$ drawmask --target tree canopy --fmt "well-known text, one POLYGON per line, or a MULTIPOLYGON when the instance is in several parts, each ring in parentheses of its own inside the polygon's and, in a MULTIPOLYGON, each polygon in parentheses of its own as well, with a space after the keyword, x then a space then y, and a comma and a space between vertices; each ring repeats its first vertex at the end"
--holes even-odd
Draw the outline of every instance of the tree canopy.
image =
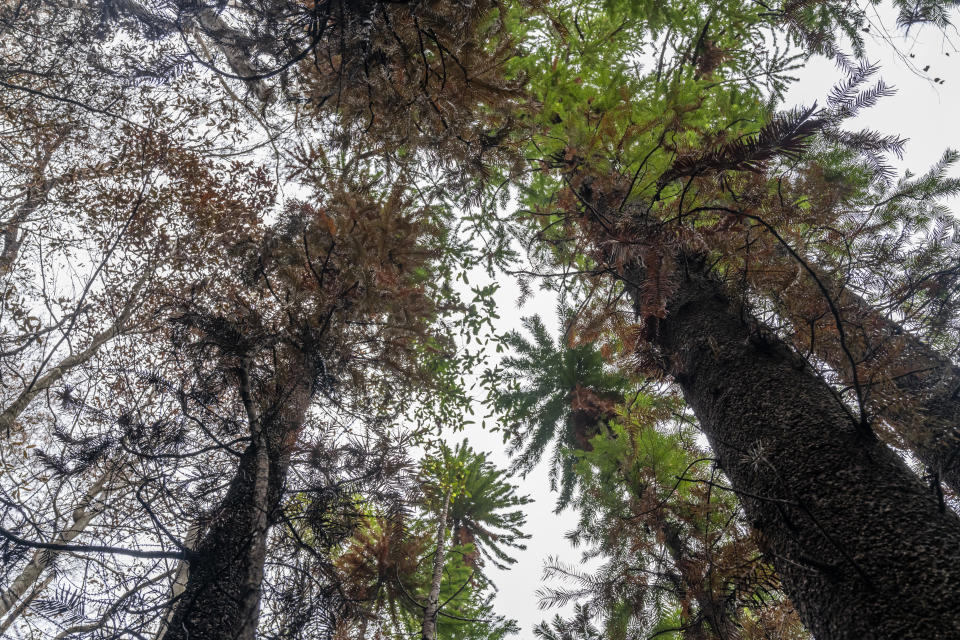
POLYGON ((790 0, 783 2, 608 0, 260 0, 254 1, 18 0, 0 7, 0 634, 18 638, 453 640, 509 638, 522 630, 496 607, 496 579, 536 542, 526 510, 533 500, 553 501, 578 519, 567 551, 546 560, 543 585, 529 576, 531 604, 562 609, 531 632, 547 640, 945 638, 960 634, 960 225, 950 207, 960 190, 956 151, 946 148, 934 166, 900 174, 892 165, 908 151, 902 132, 857 128, 856 119, 894 92, 866 50, 877 29, 953 37, 954 0, 790 0), (556 302, 557 336, 544 309, 504 328, 496 293, 515 281, 524 301, 540 288, 556 302), (815 60, 835 63, 832 90, 789 105, 785 97, 815 60), (555 496, 528 496, 523 481, 544 459, 555 496), (476 442, 502 437, 502 451, 476 450, 476 442))

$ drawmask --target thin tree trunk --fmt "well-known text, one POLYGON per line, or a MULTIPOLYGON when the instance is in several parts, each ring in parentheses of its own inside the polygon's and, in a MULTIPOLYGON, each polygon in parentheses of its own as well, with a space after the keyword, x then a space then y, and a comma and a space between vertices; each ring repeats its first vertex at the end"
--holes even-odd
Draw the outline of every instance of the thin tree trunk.
POLYGON ((795 326, 794 339, 799 350, 809 350, 840 375, 846 385, 854 386, 853 363, 857 368, 857 380, 863 390, 867 409, 882 419, 925 467, 954 491, 960 493, 960 368, 898 324, 877 311, 866 301, 808 262, 808 266, 830 295, 833 310, 820 286, 806 270, 798 274, 788 268, 779 279, 773 272, 764 278, 767 288, 775 287, 774 299, 783 313, 795 326), (845 324, 843 344, 837 331, 834 310, 845 324))
MULTIPOLYGON (((185 560, 181 560, 174 574, 174 578, 171 591, 174 604, 168 611, 162 623, 159 631, 155 640, 163 640, 176 610, 176 604, 185 590, 189 577, 189 563, 185 560)), ((200 522, 196 522, 189 527, 183 546, 187 549, 191 551, 195 549, 201 530, 200 522)))
POLYGON ((18 257, 25 235, 21 228, 24 223, 28 221, 45 201, 48 194, 55 182, 45 179, 44 175, 54 151, 64 142, 65 136, 61 135, 46 148, 43 156, 39 160, 36 170, 35 180, 33 184, 27 187, 24 196, 24 200, 10 218, 2 222, 0 229, 0 239, 2 243, 0 250, 0 275, 6 274, 11 268, 18 257))
POLYGON ((440 520, 437 531, 437 545, 433 561, 433 571, 431 585, 424 613, 422 628, 422 640, 436 640, 437 634, 437 621, 439 610, 439 598, 446 553, 446 544, 447 522, 452 489, 448 488, 445 496, 440 520))
POLYGON ((690 590, 698 608, 697 614, 688 626, 697 631, 696 638, 717 638, 721 640, 730 640, 739 637, 738 625, 718 599, 723 595, 715 592, 698 570, 691 570, 690 564, 696 561, 683 539, 681 527, 668 521, 665 516, 661 515, 651 523, 652 528, 662 537, 664 545, 680 578, 680 583, 677 587, 690 590), (704 630, 704 623, 710 626, 704 630))
MULTIPOLYGON (((31 560, 5 590, 0 595, 0 616, 5 615, 27 593, 53 561, 58 554, 47 550, 36 550, 31 560)), ((104 492, 108 482, 113 476, 115 470, 111 469, 103 472, 91 486, 74 510, 72 516, 73 522, 69 527, 59 533, 52 542, 56 544, 68 544, 77 537, 103 509, 94 506, 94 502, 100 494, 104 492)), ((12 614, 4 623, 4 629, 17 617, 12 614)))
POLYGON ((19 618, 33 601, 49 584, 53 579, 54 575, 50 572, 41 582, 37 583, 28 595, 22 599, 15 609, 13 609, 9 616, 0 623, 0 637, 5 637, 4 635, 9 627, 19 618))
POLYGON ((0 251, 0 276, 9 271, 19 255, 20 250, 25 235, 20 226, 31 217, 44 200, 49 188, 41 181, 40 185, 28 188, 24 201, 12 216, 3 222, 0 231, 0 238, 3 242, 0 251))
POLYGON ((697 417, 723 471, 729 479, 758 535, 762 549, 770 556, 803 621, 819 640, 960 638, 960 520, 942 506, 896 454, 859 426, 827 386, 798 356, 774 336, 763 333, 742 318, 697 257, 691 257, 668 305, 668 316, 659 322, 652 339, 697 417))
POLYGON ((94 335, 89 345, 81 351, 67 356, 43 375, 38 371, 34 378, 9 405, 0 412, 0 437, 8 437, 17 419, 35 397, 59 382, 67 373, 90 360, 104 344, 128 330, 127 323, 136 306, 140 293, 143 289, 152 271, 146 270, 136 283, 118 317, 104 330, 94 335))
POLYGON ((45 374, 39 377, 19 394, 0 414, 0 434, 6 435, 10 433, 15 421, 37 395, 53 386, 67 373, 76 367, 88 361, 98 351, 101 346, 121 333, 124 328, 119 320, 107 329, 95 335, 92 341, 84 350, 66 357, 58 364, 52 368, 45 374))
MULTIPOLYGON (((691 569, 689 565, 694 559, 683 539, 681 527, 669 521, 662 512, 645 521, 662 541, 676 570, 676 588, 690 592, 698 608, 698 614, 693 623, 699 633, 698 637, 716 637, 722 640, 737 638, 737 622, 731 618, 718 599, 722 595, 714 592, 709 584, 705 586, 704 577, 691 569), (705 635, 704 623, 709 624, 710 636, 705 635)), ((582 439, 589 447, 589 439, 601 432, 600 423, 609 420, 612 416, 600 411, 585 411, 581 409, 578 423, 587 437, 582 439)), ((636 499, 642 500, 642 495, 625 475, 620 479, 636 499)), ((602 395, 604 400, 622 404, 625 400, 622 395, 607 392, 602 395)), ((584 406, 584 402, 580 399, 579 406, 584 406)))
POLYGON ((266 554, 266 544, 272 517, 279 507, 289 462, 289 444, 302 427, 311 396, 308 384, 303 383, 286 397, 274 403, 275 414, 257 416, 252 440, 242 455, 226 495, 189 560, 189 577, 181 594, 171 605, 174 609, 164 640, 254 640, 256 633, 260 607, 260 593, 266 554))

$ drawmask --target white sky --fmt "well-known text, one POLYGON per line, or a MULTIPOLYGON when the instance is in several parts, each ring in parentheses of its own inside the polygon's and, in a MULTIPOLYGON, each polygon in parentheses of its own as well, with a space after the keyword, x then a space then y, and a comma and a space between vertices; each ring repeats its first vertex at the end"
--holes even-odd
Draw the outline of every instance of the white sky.
MULTIPOLYGON (((877 77, 896 87, 897 93, 862 114, 848 128, 869 127, 883 133, 896 133, 909 139, 903 160, 890 159, 898 170, 909 168, 916 174, 923 173, 938 160, 947 147, 960 148, 960 53, 960 34, 952 30, 946 37, 936 28, 913 30, 907 37, 884 34, 878 14, 872 11, 873 25, 868 40, 868 60, 882 64, 877 77), (945 80, 945 84, 934 84, 936 77, 945 80), (926 74, 921 70, 929 64, 926 74)), ((535 593, 540 586, 543 563, 548 556, 556 555, 568 562, 579 562, 581 551, 570 548, 563 536, 576 524, 576 514, 569 511, 558 516, 552 512, 556 496, 549 491, 546 464, 542 464, 524 480, 516 478, 522 493, 528 494, 536 500, 526 507, 528 518, 527 531, 532 534, 525 552, 517 554, 518 562, 508 573, 490 567, 491 576, 499 588, 496 603, 497 613, 516 619, 521 625, 521 640, 533 639, 532 627, 544 619, 552 618, 556 610, 540 611, 535 593)), ((531 298, 523 308, 517 309, 518 288, 504 277, 498 297, 501 330, 519 328, 522 317, 538 313, 556 333, 555 304, 552 298, 541 293, 531 298)), ((785 107, 801 104, 810 105, 814 99, 822 106, 829 90, 840 77, 832 61, 814 59, 798 74, 799 80, 788 94, 785 107)), ((466 435, 475 449, 490 451, 496 464, 505 466, 509 463, 498 433, 491 434, 474 427, 466 435)), ((889 14, 884 17, 890 33, 895 33, 895 22, 889 14)))

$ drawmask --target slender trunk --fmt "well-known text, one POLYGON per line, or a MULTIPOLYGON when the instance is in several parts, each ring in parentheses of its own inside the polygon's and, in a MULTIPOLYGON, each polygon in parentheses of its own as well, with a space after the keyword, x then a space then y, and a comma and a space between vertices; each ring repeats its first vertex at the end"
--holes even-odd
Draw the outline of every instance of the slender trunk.
MULTIPOLYGON (((661 539, 675 569, 675 585, 679 591, 691 593, 699 611, 692 624, 700 634, 696 637, 716 637, 722 639, 738 637, 737 625, 719 601, 721 594, 715 593, 700 571, 691 570, 691 564, 698 564, 683 539, 681 526, 670 522, 666 517, 661 504, 660 513, 647 513, 652 516, 643 520, 661 539), (710 636, 703 627, 705 623, 709 625, 710 636)), ((609 420, 614 415, 612 410, 587 412, 580 408, 580 421, 584 434, 588 436, 585 440, 589 447, 589 439, 601 432, 600 424, 609 420)), ((588 395, 578 386, 580 395, 588 398, 600 398, 606 403, 622 404, 626 399, 620 394, 608 392, 599 394, 592 392, 588 395)), ((625 475, 621 475, 621 481, 636 499, 642 500, 642 493, 625 475)), ((582 407, 588 404, 581 398, 575 406, 582 407)))
POLYGON ((0 434, 9 434, 16 420, 38 394, 48 389, 61 380, 66 373, 90 360, 103 344, 115 337, 123 330, 122 324, 118 321, 105 330, 95 335, 92 341, 84 350, 66 357, 61 362, 39 377, 20 393, 0 414, 0 434))
POLYGON ((50 572, 43 580, 36 584, 29 594, 13 609, 9 616, 0 623, 0 638, 5 637, 4 635, 9 627, 19 618, 33 601, 49 584, 53 579, 54 575, 50 572))
POLYGON ((944 508, 895 453, 860 428, 822 380, 782 342, 744 321, 698 258, 690 258, 668 305, 668 315, 655 328, 652 339, 698 418, 719 465, 729 479, 760 539, 761 548, 770 556, 804 622, 819 640, 879 638, 900 640, 960 637, 960 520, 944 508))
POLYGON ((783 314, 795 327, 794 339, 799 350, 809 350, 839 374, 848 386, 854 386, 853 363, 857 369, 857 381, 863 390, 867 408, 886 423, 900 440, 932 474, 960 494, 960 368, 898 324, 878 312, 865 300, 813 265, 808 264, 830 295, 833 310, 819 286, 807 272, 798 274, 792 269, 769 273, 763 278, 768 290, 774 288, 774 298, 783 314), (837 330, 834 310, 844 323, 844 339, 842 344, 837 330), (818 301, 811 307, 809 301, 818 301))
POLYGON ((94 335, 89 345, 81 351, 67 356, 44 374, 40 375, 41 368, 30 382, 13 401, 0 412, 0 437, 9 435, 17 419, 36 396, 59 382, 67 373, 90 360, 104 344, 128 330, 128 322, 143 289, 152 271, 146 269, 134 286, 119 315, 110 326, 94 335))
POLYGON ((447 489, 445 496, 440 520, 437 531, 437 545, 433 561, 433 571, 431 585, 424 613, 422 628, 422 640, 436 640, 437 634, 437 621, 439 610, 439 598, 446 553, 446 544, 447 522, 451 497, 451 489, 447 489))
POLYGON ((189 560, 189 576, 181 595, 171 604, 174 608, 164 640, 254 640, 259 617, 261 585, 266 555, 266 546, 271 520, 279 508, 289 462, 289 446, 302 426, 311 395, 306 384, 301 384, 292 393, 271 405, 276 409, 258 418, 251 441, 239 460, 237 470, 216 515, 208 525, 189 560))
MULTIPOLYGON (((47 550, 36 550, 31 560, 5 590, 0 595, 0 616, 5 615, 36 583, 45 570, 52 564, 58 554, 47 550)), ((103 512, 102 506, 93 504, 98 496, 105 491, 105 487, 113 475, 113 470, 108 470, 103 472, 91 486, 74 510, 72 516, 73 521, 69 527, 59 533, 52 541, 56 544, 68 544, 80 534, 96 516, 103 512)), ((12 614, 4 623, 4 629, 15 619, 16 615, 12 614)))
POLYGON ((696 602, 698 610, 690 625, 697 638, 717 638, 721 640, 733 639, 739 636, 738 626, 718 598, 720 594, 714 592, 699 571, 692 571, 689 565, 695 561, 683 539, 681 527, 668 521, 665 517, 659 516, 652 525, 660 536, 680 579, 678 587, 692 591, 692 599, 696 602), (704 628, 705 622, 709 629, 704 628))
POLYGON ((176 22, 170 21, 152 12, 134 0, 117 0, 114 4, 117 11, 141 21, 167 33, 180 32, 190 33, 200 38, 208 38, 224 57, 232 73, 240 78, 262 102, 271 102, 273 95, 269 87, 260 76, 261 72, 251 64, 254 56, 251 52, 252 38, 227 23, 215 9, 197 4, 198 10, 186 13, 176 22))
MULTIPOLYGON (((21 228, 23 224, 29 220, 44 201, 50 189, 51 183, 43 179, 42 174, 52 153, 52 148, 40 165, 36 184, 29 187, 26 191, 24 200, 11 217, 2 222, 0 229, 0 239, 2 243, 0 250, 0 276, 8 272, 18 257, 25 235, 21 228)), ((59 145, 59 141, 53 148, 59 145)))
MULTIPOLYGON (((174 574, 174 578, 171 589, 172 595, 172 599, 175 604, 169 609, 162 623, 159 631, 155 640, 163 640, 169 627, 171 621, 176 610, 176 604, 185 590, 189 576, 189 563, 185 560, 181 560, 174 574)), ((201 525, 196 521, 188 530, 187 536, 183 543, 184 547, 190 550, 194 550, 201 531, 201 525)))

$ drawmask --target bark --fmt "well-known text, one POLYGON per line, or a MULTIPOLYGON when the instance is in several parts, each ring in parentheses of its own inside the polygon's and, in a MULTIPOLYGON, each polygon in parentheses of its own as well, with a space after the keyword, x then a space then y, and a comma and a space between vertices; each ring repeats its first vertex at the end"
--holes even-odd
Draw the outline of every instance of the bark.
POLYGON ((152 271, 146 270, 136 283, 129 297, 119 315, 110 326, 94 335, 89 345, 81 351, 69 355, 41 376, 42 366, 33 379, 9 405, 0 412, 0 436, 8 438, 17 419, 37 395, 57 384, 67 373, 89 361, 103 345, 129 329, 128 323, 141 293, 152 271))
POLYGON ((90 360, 100 348, 104 344, 118 335, 123 331, 123 322, 125 318, 116 322, 107 329, 96 334, 90 344, 80 352, 68 356, 42 376, 40 376, 22 391, 0 414, 0 434, 10 434, 15 421, 37 395, 51 387, 61 380, 66 373, 90 360))
POLYGON ((422 640, 437 640, 437 621, 439 610, 439 598, 446 553, 446 543, 447 523, 452 490, 448 489, 445 496, 444 503, 437 532, 437 545, 433 561, 433 569, 431 586, 424 612, 422 627, 422 640))
POLYGON ((302 426, 311 396, 307 383, 302 383, 287 396, 271 404, 272 409, 261 416, 253 416, 254 430, 250 443, 242 454, 227 493, 189 559, 189 576, 181 595, 171 604, 174 608, 164 640, 251 640, 255 638, 259 616, 261 588, 269 529, 272 518, 279 509, 289 461, 290 446, 302 426))
POLYGON ((696 257, 687 261, 668 306, 668 316, 659 322, 651 338, 693 409, 724 473, 737 493, 765 552, 770 556, 804 622, 819 640, 960 638, 960 520, 943 506, 895 453, 859 426, 820 378, 778 338, 761 332, 735 309, 696 257))
MULTIPOLYGON (((182 560, 174 573, 174 579, 172 585, 172 599, 175 603, 179 602, 180 598, 185 590, 189 577, 189 564, 186 560, 182 560)), ((199 523, 194 523, 189 529, 183 545, 188 550, 194 550, 200 534, 200 527, 199 523)), ((176 604, 168 610, 159 630, 155 640, 163 640, 176 610, 176 604)))
POLYGON ((877 311, 865 300, 813 265, 807 264, 827 290, 830 300, 809 273, 796 274, 793 270, 784 271, 785 277, 768 277, 767 287, 776 286, 774 298, 781 312, 795 327, 795 341, 800 350, 809 350, 840 375, 846 385, 853 387, 855 383, 853 364, 857 369, 856 381, 864 392, 866 409, 884 421, 897 437, 933 475, 960 494, 960 368, 898 324, 877 311), (835 310, 844 324, 844 339, 842 344, 836 326, 835 310))
MULTIPOLYGON (((33 553, 31 560, 4 591, 0 595, 0 616, 5 615, 37 582, 40 577, 55 559, 58 553, 39 549, 33 553)), ((90 487, 73 512, 71 525, 56 536, 52 542, 56 544, 68 544, 84 531, 91 521, 103 511, 102 505, 94 505, 95 500, 106 491, 106 485, 113 475, 113 471, 108 469, 90 487)), ((16 619, 16 615, 12 614, 4 623, 4 629, 16 619)))

